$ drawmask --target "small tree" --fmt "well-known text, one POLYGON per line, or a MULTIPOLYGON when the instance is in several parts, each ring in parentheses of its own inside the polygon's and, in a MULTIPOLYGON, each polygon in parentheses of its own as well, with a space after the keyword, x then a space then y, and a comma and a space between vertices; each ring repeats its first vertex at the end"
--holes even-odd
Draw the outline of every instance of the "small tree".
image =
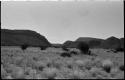
POLYGON ((41 51, 42 50, 46 50, 47 47, 45 46, 40 46, 41 51))
POLYGON ((70 54, 66 52, 63 53, 59 56, 64 57, 71 57, 71 54, 70 54))
POLYGON ((26 48, 30 45, 26 44, 22 44, 24 45, 21 45, 21 49, 23 50, 28 49, 26 48))
POLYGON ((119 69, 122 71, 124 71, 124 65, 120 65, 119 69))
POLYGON ((86 43, 81 41, 81 42, 78 43, 77 48, 81 50, 79 51, 81 51, 85 54, 89 54, 89 45, 86 43))

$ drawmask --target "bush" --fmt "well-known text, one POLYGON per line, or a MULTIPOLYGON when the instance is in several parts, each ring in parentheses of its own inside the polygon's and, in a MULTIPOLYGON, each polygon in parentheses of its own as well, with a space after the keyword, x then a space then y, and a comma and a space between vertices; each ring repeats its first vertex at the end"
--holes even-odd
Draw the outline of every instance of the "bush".
POLYGON ((79 54, 75 51, 71 51, 70 54, 77 55, 79 54))
POLYGON ((45 46, 40 46, 41 51, 42 50, 46 50, 47 47, 45 46))
POLYGON ((65 57, 71 57, 71 54, 65 52, 60 55, 60 56, 65 57))
POLYGON ((78 50, 79 48, 80 50, 81 51, 85 54, 90 54, 88 53, 89 51, 89 45, 87 43, 83 42, 79 42, 77 46, 78 50))
POLYGON ((113 66, 113 62, 112 61, 107 59, 108 60, 103 60, 102 63, 103 70, 104 70, 108 73, 110 73, 111 69, 113 66))
POLYGON ((122 65, 118 68, 122 71, 124 71, 124 65, 122 65))
POLYGON ((115 48, 116 52, 123 52, 124 50, 124 48, 116 48, 116 50, 115 48))
POLYGON ((23 44, 22 46, 21 44, 21 49, 24 50, 26 50, 29 45, 27 44, 23 44))

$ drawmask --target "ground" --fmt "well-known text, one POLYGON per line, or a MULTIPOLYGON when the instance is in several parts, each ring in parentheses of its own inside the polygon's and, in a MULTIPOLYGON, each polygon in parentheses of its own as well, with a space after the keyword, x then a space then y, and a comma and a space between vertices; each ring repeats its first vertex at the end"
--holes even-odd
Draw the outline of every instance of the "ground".
POLYGON ((78 52, 78 55, 73 55, 70 57, 62 57, 59 55, 66 51, 64 51, 60 48, 48 48, 45 50, 40 50, 40 48, 38 47, 31 47, 23 51, 20 47, 14 47, 2 46, 1 49, 1 75, 2 79, 124 79, 124 70, 123 68, 121 71, 120 66, 123 66, 124 69, 124 52, 120 52, 116 53, 110 52, 109 53, 107 49, 91 49, 91 51, 92 53, 97 55, 98 56, 80 54, 80 52, 78 52), (110 72, 106 72, 105 69, 105 64, 107 67, 107 64, 111 68, 110 72))

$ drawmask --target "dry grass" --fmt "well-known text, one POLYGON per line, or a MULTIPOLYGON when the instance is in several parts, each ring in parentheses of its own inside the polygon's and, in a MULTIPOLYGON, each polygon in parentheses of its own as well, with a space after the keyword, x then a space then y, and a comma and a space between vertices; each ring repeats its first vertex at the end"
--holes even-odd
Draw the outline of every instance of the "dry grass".
POLYGON ((120 65, 124 65, 124 52, 117 53, 107 52, 106 51, 108 50, 104 49, 92 49, 91 52, 99 56, 92 56, 80 54, 76 55, 72 55, 72 57, 61 57, 60 54, 64 52, 61 48, 48 48, 45 50, 40 50, 40 48, 32 48, 34 47, 28 48, 24 51, 21 50, 20 47, 9 47, 5 46, 7 47, 1 47, 1 75, 2 79, 124 79, 124 70, 121 70, 119 69, 120 65), (111 70, 109 73, 104 70, 104 65, 107 65, 108 63, 108 66, 111 66, 111 70), (104 60, 108 60, 110 59, 112 61, 105 61, 105 63, 104 64, 104 60))

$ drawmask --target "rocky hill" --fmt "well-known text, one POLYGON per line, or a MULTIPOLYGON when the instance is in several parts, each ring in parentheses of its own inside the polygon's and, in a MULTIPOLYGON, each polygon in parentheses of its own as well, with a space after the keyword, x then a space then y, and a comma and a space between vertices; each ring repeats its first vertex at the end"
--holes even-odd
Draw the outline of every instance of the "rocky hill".
POLYGON ((26 44, 30 46, 44 46, 48 47, 51 46, 51 45, 47 39, 45 37, 34 31, 28 30, 15 30, 1 29, 1 46, 19 46, 25 44, 26 44))

